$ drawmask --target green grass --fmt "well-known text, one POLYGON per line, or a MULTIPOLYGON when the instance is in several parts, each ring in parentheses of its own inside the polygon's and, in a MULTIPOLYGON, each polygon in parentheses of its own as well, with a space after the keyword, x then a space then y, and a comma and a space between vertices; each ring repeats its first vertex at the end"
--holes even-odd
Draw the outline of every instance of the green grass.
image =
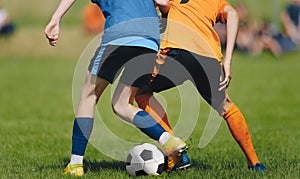
MULTIPOLYGON (((92 38, 84 35, 80 28, 80 10, 85 3, 81 0, 63 22, 61 38, 56 48, 49 47, 43 35, 44 24, 46 24, 58 1, 45 2, 32 0, 20 7, 15 1, 4 1, 13 14, 12 18, 17 22, 17 31, 11 38, 0 38, 0 163, 0 178, 71 178, 62 174, 63 169, 68 162, 70 156, 72 125, 74 116, 72 100, 72 82, 77 60, 85 47, 92 38)), ((236 53, 233 60, 233 77, 229 92, 231 97, 243 112, 247 120, 255 147, 259 157, 269 169, 266 173, 259 173, 248 171, 245 158, 239 147, 232 138, 224 121, 211 143, 202 149, 198 149, 198 145, 208 113, 208 107, 202 100, 199 119, 193 132, 187 141, 190 147, 189 154, 192 160, 192 167, 188 170, 163 174, 160 178, 298 178, 300 174, 299 138, 300 134, 299 129, 300 123, 298 119, 300 115, 299 75, 300 57, 299 53, 287 54, 276 59, 266 52, 258 58, 246 54, 236 53)), ((123 162, 112 159, 101 153, 92 145, 88 145, 85 158, 85 167, 88 173, 82 178, 130 178, 127 173, 123 162)), ((110 103, 110 89, 102 97, 99 103, 98 108, 105 123, 115 135, 127 141, 150 142, 147 138, 136 129, 126 124, 112 114, 110 103)), ((175 89, 163 93, 168 105, 167 112, 173 126, 176 124, 180 108, 179 97, 175 89)), ((96 136, 100 142, 105 136, 96 136)), ((113 149, 118 151, 118 147, 113 149)), ((125 155, 127 151, 123 151, 125 155)))
MULTIPOLYGON (((201 103, 204 109, 200 116, 198 124, 188 140, 190 147, 189 153, 192 159, 193 165, 189 170, 162 175, 162 177, 186 178, 217 178, 221 177, 228 178, 254 178, 258 177, 273 178, 295 178, 300 175, 299 157, 298 153, 300 148, 298 128, 300 124, 297 118, 300 114, 298 109, 300 102, 298 77, 299 73, 298 68, 300 64, 299 54, 286 55, 276 59, 266 53, 261 57, 253 57, 237 53, 234 58, 232 83, 229 90, 232 98, 244 113, 247 119, 252 136, 258 155, 268 168, 266 174, 251 172, 246 169, 246 161, 241 151, 232 138, 224 122, 213 140, 208 146, 200 150, 196 147, 203 128, 202 123, 207 117, 207 104, 201 103)), ((73 113, 71 95, 71 89, 73 73, 76 64, 76 60, 63 59, 59 57, 55 58, 33 57, 1 57, 0 64, 0 78, 1 82, 0 109, 1 160, 0 167, 1 178, 63 178, 62 171, 69 158, 71 139, 71 129, 73 118, 73 113)), ((124 167, 124 163, 108 158, 89 144, 86 155, 86 178, 108 177, 123 178, 128 177, 124 167)), ((107 92, 102 98, 98 107, 109 126, 116 126, 112 130, 116 135, 130 141, 149 141, 140 132, 118 120, 116 116, 111 115, 109 94, 107 92), (135 133, 143 139, 137 139, 131 135, 135 133), (114 125, 109 123, 115 118, 114 125), (124 131, 124 126, 130 129, 124 131)), ((178 113, 177 108, 178 103, 168 103, 168 113, 171 117, 178 113)), ((166 98, 177 92, 173 91, 165 93, 166 98)), ((172 125, 177 121, 171 121, 172 125)), ((98 136, 100 140, 104 136, 98 136)))

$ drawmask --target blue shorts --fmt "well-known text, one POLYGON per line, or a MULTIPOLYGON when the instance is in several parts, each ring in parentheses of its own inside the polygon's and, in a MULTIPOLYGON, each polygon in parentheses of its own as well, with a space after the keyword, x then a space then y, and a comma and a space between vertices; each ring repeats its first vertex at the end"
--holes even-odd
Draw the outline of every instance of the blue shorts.
POLYGON ((157 55, 156 51, 148 48, 142 47, 132 46, 128 46, 108 45, 102 44, 97 50, 89 65, 88 69, 92 74, 97 76, 108 81, 112 84, 122 71, 124 68, 120 81, 128 85, 140 88, 146 85, 149 85, 151 76, 157 55))

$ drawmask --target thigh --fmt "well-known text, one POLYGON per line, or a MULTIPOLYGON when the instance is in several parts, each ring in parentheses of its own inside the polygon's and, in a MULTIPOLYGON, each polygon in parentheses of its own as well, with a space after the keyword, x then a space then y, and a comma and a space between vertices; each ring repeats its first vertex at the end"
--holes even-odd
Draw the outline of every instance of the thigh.
POLYGON ((113 107, 114 111, 118 116, 127 121, 132 123, 132 121, 136 113, 142 109, 140 109, 132 105, 133 103, 134 97, 138 89, 138 88, 130 86, 127 85, 121 82, 119 82, 115 91, 113 95, 112 102, 113 107))
POLYGON ((122 65, 121 61, 117 63, 115 59, 116 59, 118 55, 118 49, 120 46, 101 44, 101 45, 96 51, 93 57, 90 62, 88 69, 92 75, 97 76, 108 81, 109 83, 113 83, 114 78, 118 71, 122 66, 122 65))
POLYGON ((149 87, 145 89, 144 90, 145 93, 154 92, 160 92, 174 87, 182 84, 187 80, 188 80, 190 75, 187 69, 182 65, 180 60, 178 60, 180 57, 181 51, 177 49, 170 49, 170 50, 167 54, 167 56, 163 64, 159 65, 160 67, 159 71, 156 77, 152 79, 152 81, 149 87))
POLYGON ((125 65, 124 63, 124 70, 121 77, 120 78, 120 82, 121 82, 129 86, 138 87, 136 88, 141 88, 144 86, 149 86, 152 73, 154 68, 155 62, 157 56, 157 52, 153 50, 141 47, 141 48, 136 47, 138 48, 132 48, 131 51, 127 51, 127 53, 131 53, 132 55, 128 61, 127 60, 125 65))
POLYGON ((149 74, 152 72, 156 55, 156 51, 142 47, 126 46, 106 45, 102 45, 97 51, 90 64, 89 69, 93 75, 97 75, 97 76, 106 80, 112 84, 122 71, 124 68, 123 74, 120 80, 124 83, 130 86, 139 86, 135 84, 139 83, 137 82, 143 83, 147 82, 142 80, 136 80, 140 78, 144 79, 145 77, 142 78, 142 73, 148 74, 148 81, 149 79, 149 74))
POLYGON ((98 101, 98 100, 103 92, 106 88, 108 86, 109 82, 103 79, 91 74, 89 71, 86 76, 86 80, 84 85, 82 86, 81 95, 76 113, 76 117, 94 117, 94 114, 95 106, 98 101))
POLYGON ((182 84, 189 79, 194 85, 197 89, 200 95, 215 109, 219 111, 220 106, 222 105, 225 99, 225 89, 219 92, 220 84, 220 79, 223 75, 222 67, 216 59, 211 58, 202 56, 180 49, 172 49, 167 53, 168 57, 166 59, 164 64, 162 65, 158 74, 149 87, 144 88, 143 90, 139 92, 140 94, 145 93, 159 92, 182 84))
POLYGON ((207 57, 198 55, 181 49, 181 53, 175 59, 181 63, 189 73, 187 79, 191 81, 195 86, 200 94, 213 108, 218 110, 225 98, 225 90, 219 91, 220 85, 220 79, 223 75, 222 68, 217 59, 207 57))

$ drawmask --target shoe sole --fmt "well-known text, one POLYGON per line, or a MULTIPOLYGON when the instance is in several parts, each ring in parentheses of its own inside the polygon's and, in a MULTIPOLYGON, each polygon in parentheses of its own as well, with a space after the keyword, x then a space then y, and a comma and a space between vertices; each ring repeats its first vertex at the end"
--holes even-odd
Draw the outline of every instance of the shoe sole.
MULTIPOLYGON (((176 163, 173 168, 169 169, 167 169, 167 171, 182 170, 187 168, 191 165, 189 164, 187 164, 183 166, 177 167, 175 166, 179 163, 176 163)), ((182 157, 183 153, 184 153, 188 150, 188 146, 186 145, 184 146, 178 150, 175 152, 177 152, 177 156, 180 157, 182 157)))
POLYGON ((186 152, 188 150, 188 146, 186 144, 185 146, 179 149, 178 152, 178 156, 182 156, 184 152, 186 152))
POLYGON ((190 167, 192 165, 190 163, 183 166, 177 167, 174 169, 179 170, 184 170, 190 167))

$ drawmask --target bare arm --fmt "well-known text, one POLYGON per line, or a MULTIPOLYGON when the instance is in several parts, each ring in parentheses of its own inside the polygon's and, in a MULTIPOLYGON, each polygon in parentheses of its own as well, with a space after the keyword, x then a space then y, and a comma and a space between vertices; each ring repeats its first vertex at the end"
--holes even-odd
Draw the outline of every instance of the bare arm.
MULTIPOLYGON (((297 43, 299 43, 300 41, 300 25, 297 27, 292 21, 289 15, 285 12, 284 11, 281 15, 281 19, 284 26, 285 30, 287 34, 291 39, 297 43)), ((300 13, 299 16, 300 18, 300 13)), ((300 22, 300 19, 299 20, 300 22)))
POLYGON ((75 1, 76 0, 61 0, 61 1, 53 15, 50 21, 46 27, 44 32, 48 40, 50 45, 55 46, 59 37, 60 29, 59 25, 62 18, 64 14, 68 11, 75 1))
POLYGON ((229 6, 225 6, 224 8, 223 17, 225 18, 226 22, 227 34, 226 49, 223 62, 224 73, 225 77, 221 82, 221 86, 223 86, 219 89, 221 90, 229 85, 231 78, 231 66, 232 58, 234 47, 235 42, 238 30, 238 27, 239 17, 237 12, 233 7, 229 6))

